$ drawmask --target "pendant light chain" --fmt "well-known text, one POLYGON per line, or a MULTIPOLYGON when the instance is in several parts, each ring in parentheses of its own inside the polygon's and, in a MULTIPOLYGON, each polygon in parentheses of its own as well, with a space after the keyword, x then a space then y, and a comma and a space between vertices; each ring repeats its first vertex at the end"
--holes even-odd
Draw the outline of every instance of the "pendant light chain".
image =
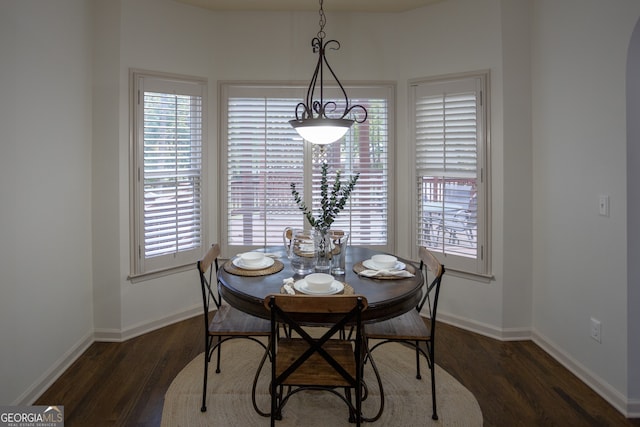
POLYGON ((314 144, 324 145, 337 141, 343 137, 354 122, 363 124, 367 118, 367 109, 361 105, 351 105, 345 89, 326 59, 325 54, 327 46, 332 50, 340 49, 340 43, 336 40, 324 41, 326 35, 324 29, 326 22, 326 17, 323 7, 323 0, 319 0, 319 30, 316 37, 311 42, 313 52, 318 54, 318 60, 312 77, 308 87, 306 97, 303 102, 297 104, 295 110, 295 119, 289 121, 290 125, 294 128, 303 139, 314 144), (337 100, 324 100, 324 87, 325 67, 342 94, 344 103, 339 106, 337 100), (360 114, 355 114, 356 110, 360 114))
POLYGON ((319 14, 320 17, 319 22, 320 29, 318 33, 317 32, 317 37, 321 40, 325 39, 326 34, 324 31, 324 27, 326 24, 326 17, 323 8, 323 0, 319 0, 320 7, 319 14))

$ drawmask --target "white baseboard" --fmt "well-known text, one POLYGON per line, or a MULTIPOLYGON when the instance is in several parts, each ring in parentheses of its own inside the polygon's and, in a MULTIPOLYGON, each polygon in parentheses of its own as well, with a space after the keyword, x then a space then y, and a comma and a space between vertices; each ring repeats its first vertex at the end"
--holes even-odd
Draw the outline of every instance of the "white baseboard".
MULTIPOLYGON (((132 327, 122 331, 111 329, 97 329, 92 332, 90 332, 68 351, 57 361, 16 400, 12 405, 31 405, 87 350, 92 343, 97 341, 110 342, 121 342, 186 319, 196 316, 202 312, 202 306, 198 305, 180 312, 149 322, 132 327)), ((49 402, 53 404, 60 402, 49 402)))
POLYGON ((640 399, 632 399, 634 400, 629 400, 627 406, 627 412, 626 416, 629 418, 640 418, 640 399))
POLYGON ((502 341, 531 340, 548 354, 582 381, 627 418, 635 418, 640 417, 640 399, 630 400, 601 378, 589 370, 562 350, 554 343, 537 333, 525 328, 501 329, 486 324, 441 312, 438 316, 438 320, 456 327, 485 336, 502 341))
POLYGON ((486 324, 446 313, 438 312, 438 320, 451 325, 485 336, 502 341, 512 341, 531 340, 531 331, 527 328, 522 328, 502 329, 486 324))
MULTIPOLYGON (((525 328, 500 329, 490 325, 445 313, 439 313, 439 321, 485 336, 502 341, 531 340, 592 389, 624 415, 630 418, 640 417, 640 400, 629 400, 603 380, 557 347, 554 343, 542 336, 525 328)), ((95 341, 121 342, 169 325, 195 316, 201 313, 201 306, 197 305, 180 312, 150 322, 142 323, 122 331, 103 329, 89 333, 67 352, 11 405, 30 405, 62 375, 88 348, 95 341)))
MULTIPOLYGON (((626 397, 597 375, 592 372, 579 362, 559 348, 557 345, 545 337, 535 332, 531 340, 535 343, 557 361, 576 376, 620 412, 627 417, 634 416, 630 414, 632 403, 626 397)), ((636 408, 635 412, 637 413, 637 408, 638 402, 635 402, 636 408)))
MULTIPOLYGON (((89 332, 82 338, 71 348, 65 353, 13 403, 11 405, 18 406, 31 405, 74 363, 89 347, 94 341, 93 336, 93 332, 89 332)), ((53 405, 61 402, 49 402, 53 405)))
POLYGON ((102 342, 121 342, 144 334, 155 330, 190 318, 202 313, 202 305, 198 304, 184 310, 155 320, 138 324, 123 330, 107 329, 96 329, 94 335, 95 341, 102 342))

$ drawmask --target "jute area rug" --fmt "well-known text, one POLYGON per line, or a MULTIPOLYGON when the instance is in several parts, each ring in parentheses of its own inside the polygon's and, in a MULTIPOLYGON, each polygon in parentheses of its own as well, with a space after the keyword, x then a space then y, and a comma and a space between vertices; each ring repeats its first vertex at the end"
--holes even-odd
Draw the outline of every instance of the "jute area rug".
MULTIPOLYGON (((201 412, 204 353, 200 354, 179 373, 166 392, 161 427, 190 426, 269 426, 269 418, 262 417, 254 411, 251 401, 251 386, 263 349, 255 343, 240 338, 223 344, 221 373, 215 374, 215 355, 210 365, 207 398, 207 412, 201 412)), ((391 343, 377 349, 374 358, 382 377, 385 400, 384 412, 375 425, 386 427, 393 426, 482 426, 483 420, 479 405, 473 394, 436 364, 437 401, 439 421, 431 420, 431 389, 429 372, 423 359, 421 365, 423 371, 422 380, 415 379, 415 353, 410 349, 399 344, 391 343)), ((276 422, 278 427, 301 426, 309 427, 318 426, 350 426, 347 407, 340 399, 330 393, 322 392, 301 392, 291 398, 283 410, 283 419, 276 422)), ((381 400, 372 368, 368 363, 365 368, 365 379, 369 388, 369 396, 363 404, 363 412, 367 417, 375 414, 381 400)), ((271 366, 267 360, 258 382, 257 401, 261 410, 268 412, 270 401, 268 393, 271 366)))

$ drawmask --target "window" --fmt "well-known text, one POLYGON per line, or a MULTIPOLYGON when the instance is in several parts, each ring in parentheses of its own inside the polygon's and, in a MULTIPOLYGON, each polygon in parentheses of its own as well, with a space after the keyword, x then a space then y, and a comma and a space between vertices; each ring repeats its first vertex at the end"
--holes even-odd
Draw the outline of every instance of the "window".
POLYGON ((204 197, 202 185, 204 181, 204 152, 205 128, 203 122, 206 103, 206 82, 202 80, 150 73, 132 72, 133 128, 133 152, 132 175, 133 201, 132 276, 141 275, 191 264, 201 255, 204 240, 204 197))
POLYGON ((368 120, 362 124, 355 124, 343 139, 322 149, 302 140, 288 122, 293 118, 296 106, 306 95, 306 86, 223 84, 222 90, 221 120, 223 151, 224 184, 222 190, 224 202, 222 225, 223 250, 232 253, 251 248, 283 244, 282 234, 285 227, 307 227, 306 221, 294 202, 290 185, 294 182, 306 201, 318 213, 320 196, 320 162, 326 160, 330 166, 331 180, 337 170, 341 171, 343 179, 359 171, 360 177, 347 206, 338 216, 332 228, 350 231, 352 237, 351 244, 364 245, 385 249, 389 249, 390 209, 389 190, 392 186, 389 170, 391 123, 394 88, 388 85, 372 86, 345 86, 352 103, 364 105, 368 112, 368 120))
POLYGON ((412 81, 410 85, 410 116, 412 120, 412 133, 415 145, 417 212, 417 245, 423 245, 440 257, 443 263, 450 269, 486 275, 487 269, 487 185, 485 161, 488 157, 487 148, 486 74, 478 75, 423 81, 412 81))

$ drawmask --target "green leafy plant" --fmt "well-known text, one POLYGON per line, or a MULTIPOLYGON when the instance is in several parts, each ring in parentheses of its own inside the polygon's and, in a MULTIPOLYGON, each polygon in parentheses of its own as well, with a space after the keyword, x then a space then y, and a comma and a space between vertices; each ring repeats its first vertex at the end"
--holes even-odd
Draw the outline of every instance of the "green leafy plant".
POLYGON ((359 177, 359 172, 352 176, 344 185, 341 180, 341 171, 337 170, 334 181, 329 194, 328 171, 329 165, 324 161, 321 168, 321 209, 320 216, 314 217, 312 210, 305 204, 296 188, 295 183, 291 183, 291 191, 298 208, 303 212, 309 223, 312 227, 322 232, 327 232, 336 217, 344 208, 356 184, 359 177))

